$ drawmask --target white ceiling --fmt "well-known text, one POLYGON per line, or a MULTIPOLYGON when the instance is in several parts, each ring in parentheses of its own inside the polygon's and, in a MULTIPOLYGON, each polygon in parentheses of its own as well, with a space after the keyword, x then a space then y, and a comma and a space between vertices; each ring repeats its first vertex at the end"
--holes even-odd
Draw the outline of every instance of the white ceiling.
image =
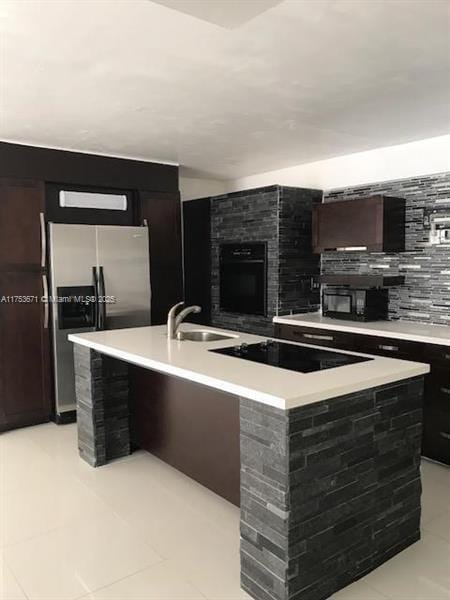
MULTIPOLYGON (((450 131, 450 49, 449 2, 440 0, 285 0, 281 3, 259 0, 251 12, 231 1, 229 14, 208 9, 210 1, 184 0, 183 12, 148 0, 3 0, 0 5, 0 140, 180 163, 186 174, 232 178, 379 147, 445 134, 450 131)), ((162 0, 163 4, 180 5, 180 0, 162 0)))

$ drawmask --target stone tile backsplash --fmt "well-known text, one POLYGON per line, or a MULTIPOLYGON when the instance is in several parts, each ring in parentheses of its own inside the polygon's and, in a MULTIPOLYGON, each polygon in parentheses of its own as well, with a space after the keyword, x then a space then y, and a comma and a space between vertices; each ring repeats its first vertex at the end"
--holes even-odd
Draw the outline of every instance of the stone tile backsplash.
POLYGON ((377 253, 355 252, 342 253, 326 252, 322 254, 322 274, 348 273, 360 274, 375 273, 406 276, 405 285, 389 288, 389 318, 450 325, 450 246, 444 247, 431 246, 429 242, 429 227, 424 225, 424 213, 430 209, 450 209, 450 172, 437 175, 385 182, 324 192, 324 202, 356 198, 379 194, 401 197, 406 200, 406 251, 401 253, 377 253))

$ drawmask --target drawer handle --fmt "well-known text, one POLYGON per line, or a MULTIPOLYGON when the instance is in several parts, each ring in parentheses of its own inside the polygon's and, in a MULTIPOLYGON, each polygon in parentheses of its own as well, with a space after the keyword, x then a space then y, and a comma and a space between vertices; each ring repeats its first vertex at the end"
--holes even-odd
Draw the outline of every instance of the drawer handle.
POLYGON ((394 352, 398 352, 400 347, 392 345, 387 345, 379 344, 378 347, 378 349, 388 351, 394 352))
POLYGON ((446 360, 450 360, 450 354, 445 354, 444 357, 446 360))
POLYGON ((446 394, 450 394, 450 388, 444 387, 442 387, 440 388, 441 392, 442 392, 446 394))
POLYGON ((445 439, 450 440, 450 434, 442 431, 438 433, 441 434, 439 435, 445 439))
POLYGON ((334 340, 334 336, 322 335, 305 333, 304 332, 303 337, 310 339, 317 340, 321 340, 332 341, 334 340))

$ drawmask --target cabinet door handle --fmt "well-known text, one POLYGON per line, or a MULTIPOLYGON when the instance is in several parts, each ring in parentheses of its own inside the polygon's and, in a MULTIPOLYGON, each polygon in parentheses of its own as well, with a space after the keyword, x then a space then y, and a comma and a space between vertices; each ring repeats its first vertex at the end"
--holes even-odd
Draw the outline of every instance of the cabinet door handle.
POLYGON ((47 278, 45 274, 42 275, 43 294, 43 298, 42 300, 44 304, 44 320, 43 325, 44 329, 48 329, 49 323, 49 310, 48 289, 47 278))
POLYGON ((439 435, 445 439, 450 440, 450 434, 442 431, 438 433, 440 434, 439 435))
POLYGON ((44 213, 40 211, 40 219, 41 241, 41 267, 44 268, 46 267, 46 256, 47 248, 46 229, 44 213))
POLYGON ((378 349, 392 352, 397 352, 399 351, 399 347, 398 346, 390 345, 379 344, 378 347, 378 349))
POLYGON ((442 392, 446 394, 450 394, 450 388, 444 387, 442 387, 440 388, 441 392, 442 392))
POLYGON ((450 360, 450 354, 445 354, 444 356, 445 360, 450 360))
POLYGON ((310 339, 316 340, 320 340, 333 341, 334 339, 334 337, 332 336, 315 334, 303 333, 303 337, 310 339))

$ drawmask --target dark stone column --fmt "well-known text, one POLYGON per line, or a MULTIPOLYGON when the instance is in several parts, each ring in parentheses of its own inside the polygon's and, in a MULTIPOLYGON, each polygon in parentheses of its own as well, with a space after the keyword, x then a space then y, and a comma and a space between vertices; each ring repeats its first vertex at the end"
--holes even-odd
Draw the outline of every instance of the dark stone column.
POLYGON ((420 538, 421 487, 420 468, 423 380, 419 377, 285 411, 241 398, 241 582, 243 588, 256 600, 324 600, 340 589, 363 576, 420 538))
POLYGON ((78 344, 74 344, 75 379, 77 406, 78 444, 80 456, 93 467, 102 466, 112 459, 122 457, 130 454, 130 436, 128 399, 129 391, 128 364, 99 353, 78 344))

